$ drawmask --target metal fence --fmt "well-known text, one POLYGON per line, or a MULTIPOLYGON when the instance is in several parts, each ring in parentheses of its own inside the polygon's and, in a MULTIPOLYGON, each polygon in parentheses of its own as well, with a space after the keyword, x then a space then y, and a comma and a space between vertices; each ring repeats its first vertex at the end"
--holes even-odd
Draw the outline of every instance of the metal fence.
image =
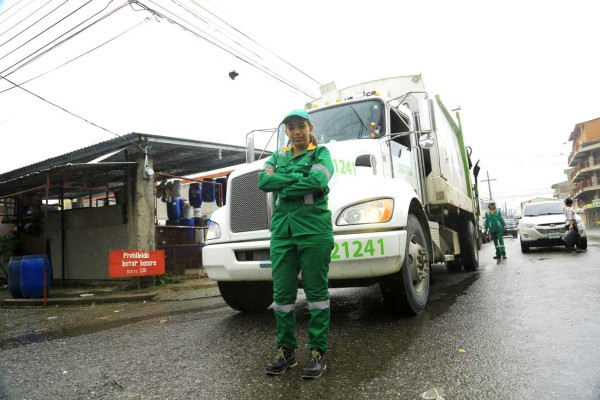
POLYGON ((156 174, 156 206, 155 211, 156 221, 156 249, 161 249, 165 251, 165 267, 166 271, 176 275, 184 275, 188 269, 200 269, 200 275, 205 274, 202 265, 202 249, 206 235, 207 223, 213 212, 225 204, 226 188, 226 177, 206 178, 188 178, 162 174, 156 174))

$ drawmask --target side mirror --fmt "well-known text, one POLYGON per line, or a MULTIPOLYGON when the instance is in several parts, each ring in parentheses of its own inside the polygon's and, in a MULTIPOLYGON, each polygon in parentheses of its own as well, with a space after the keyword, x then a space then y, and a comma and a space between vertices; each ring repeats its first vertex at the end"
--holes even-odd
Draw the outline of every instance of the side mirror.
POLYGON ((420 136, 419 141, 419 145, 421 148, 428 149, 432 148, 434 144, 435 140, 431 134, 432 133, 427 133, 425 134, 420 136))

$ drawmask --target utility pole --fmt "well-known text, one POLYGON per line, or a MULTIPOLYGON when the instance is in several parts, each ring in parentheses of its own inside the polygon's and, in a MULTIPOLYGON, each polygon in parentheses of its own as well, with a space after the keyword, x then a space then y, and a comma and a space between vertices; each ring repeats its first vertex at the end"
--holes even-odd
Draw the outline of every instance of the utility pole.
POLYGON ((492 195, 490 181, 494 181, 497 179, 490 179, 489 175, 489 171, 486 171, 487 176, 487 180, 482 180, 482 182, 486 182, 488 183, 489 197, 490 202, 492 199, 492 195))

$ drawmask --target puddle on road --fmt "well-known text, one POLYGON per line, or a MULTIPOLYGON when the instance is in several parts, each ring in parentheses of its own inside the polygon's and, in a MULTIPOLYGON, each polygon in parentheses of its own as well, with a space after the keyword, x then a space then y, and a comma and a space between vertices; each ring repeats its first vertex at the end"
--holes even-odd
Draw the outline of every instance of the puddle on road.
POLYGON ((172 311, 163 313, 158 313, 118 320, 104 320, 100 323, 70 327, 49 331, 44 331, 26 334, 6 339, 0 339, 0 350, 14 348, 38 343, 87 335, 149 320, 201 312, 218 308, 225 307, 224 304, 211 305, 176 311, 172 311))

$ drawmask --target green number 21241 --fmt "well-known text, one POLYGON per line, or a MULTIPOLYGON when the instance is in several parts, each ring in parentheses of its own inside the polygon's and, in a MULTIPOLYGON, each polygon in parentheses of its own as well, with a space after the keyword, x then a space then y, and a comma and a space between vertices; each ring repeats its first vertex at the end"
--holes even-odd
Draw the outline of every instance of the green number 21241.
POLYGON ((333 259, 348 258, 359 258, 367 256, 384 255, 384 243, 383 239, 379 239, 374 243, 372 239, 365 242, 356 240, 351 242, 334 243, 334 249, 331 258, 333 259))

